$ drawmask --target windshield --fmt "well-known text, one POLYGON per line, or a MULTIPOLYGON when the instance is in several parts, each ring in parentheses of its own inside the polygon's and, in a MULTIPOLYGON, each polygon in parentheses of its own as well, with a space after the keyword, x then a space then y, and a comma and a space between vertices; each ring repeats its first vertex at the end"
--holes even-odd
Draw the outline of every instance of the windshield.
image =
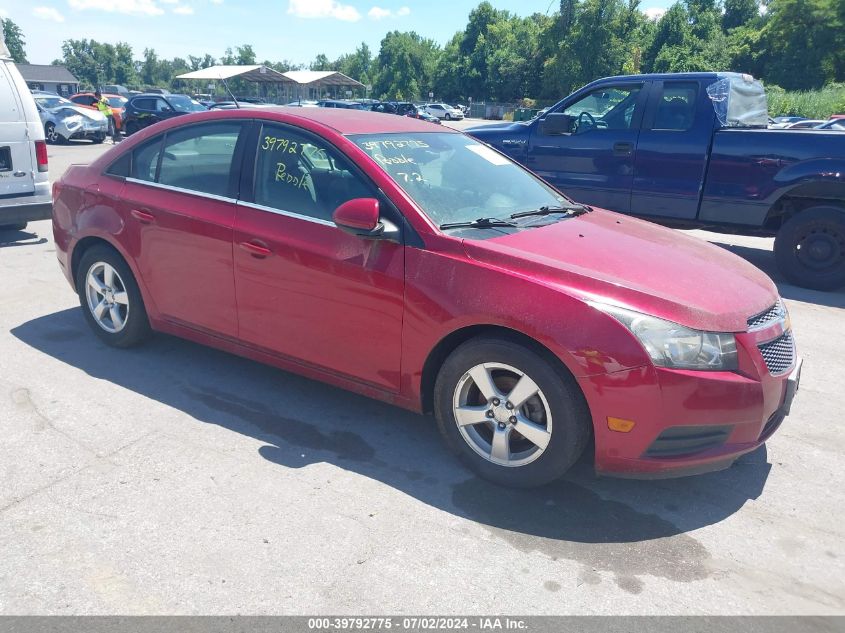
POLYGON ((68 100, 58 96, 35 96, 35 99, 39 105, 46 109, 52 109, 61 106, 74 106, 75 104, 68 100))
POLYGON ((107 100, 111 108, 123 108, 126 103, 128 99, 121 97, 107 97, 107 100))
POLYGON ((565 198, 504 156, 462 133, 421 133, 358 135, 350 137, 354 142, 387 172, 394 181, 413 198, 426 214, 437 224, 472 221, 482 217, 508 218, 511 214, 538 209, 545 206, 554 207, 568 202, 565 198))
POLYGON ((185 96, 177 95, 168 95, 167 99, 176 111, 183 112, 190 112, 207 110, 207 108, 198 102, 185 96))

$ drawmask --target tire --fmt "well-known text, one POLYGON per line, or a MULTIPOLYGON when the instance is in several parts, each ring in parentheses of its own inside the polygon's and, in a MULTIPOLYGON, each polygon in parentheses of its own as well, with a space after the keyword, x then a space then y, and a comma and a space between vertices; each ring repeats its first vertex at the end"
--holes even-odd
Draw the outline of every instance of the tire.
POLYGON ((52 144, 63 144, 67 141, 55 130, 55 123, 49 122, 45 124, 45 139, 47 143, 52 144))
POLYGON ((450 121, 452 120, 451 114, 450 113, 446 113, 445 118, 445 120, 450 121))
POLYGON ((791 218, 780 228, 775 240, 774 251, 778 269, 791 284, 807 288, 825 291, 835 290, 845 285, 845 208, 833 206, 817 206, 802 211, 791 218))
POLYGON ((125 348, 135 346, 148 337, 151 332, 142 296, 130 268, 119 254, 112 248, 102 245, 97 245, 86 251, 82 256, 77 273, 76 285, 81 306, 86 320, 96 335, 104 342, 112 347, 125 348), (113 272, 110 294, 104 293, 88 283, 89 273, 93 274, 103 285, 108 286, 107 271, 105 267, 110 267, 113 272), (117 311, 118 317, 112 317, 113 311, 107 307, 99 319, 95 314, 95 301, 110 304, 108 299, 117 311))
POLYGON ((575 380, 565 369, 556 367, 526 346, 505 338, 484 337, 470 340, 453 351, 441 367, 435 383, 434 400, 435 415, 440 432, 449 448, 472 470, 482 478, 507 487, 524 488, 540 486, 560 478, 581 456, 590 436, 591 420, 585 399, 575 380), (510 409, 507 397, 516 394, 515 386, 522 384, 526 375, 538 390, 522 390, 534 394, 510 409), (489 399, 473 377, 490 378, 497 392, 489 399), (506 452, 498 451, 509 465, 495 462, 496 437, 499 448, 506 446, 506 452), (456 405, 469 407, 462 416, 456 415, 456 405), (459 416, 465 421, 478 419, 459 428, 459 416), (530 440, 518 430, 529 431, 534 440, 530 440))
POLYGON ((96 135, 98 136, 95 136, 91 139, 93 144, 101 144, 105 141, 106 137, 107 136, 96 135))

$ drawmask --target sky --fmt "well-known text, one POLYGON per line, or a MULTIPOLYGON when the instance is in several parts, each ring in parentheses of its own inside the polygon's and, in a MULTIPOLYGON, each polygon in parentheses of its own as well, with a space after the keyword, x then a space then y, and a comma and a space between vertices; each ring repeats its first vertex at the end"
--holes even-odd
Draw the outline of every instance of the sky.
MULTIPOLYGON (((362 42, 366 42, 374 55, 378 50, 380 41, 387 32, 412 30, 443 45, 458 31, 465 27, 469 13, 481 0, 35 0, 0 0, 0 16, 12 19, 24 32, 28 62, 47 64, 60 57, 62 40, 87 38, 110 43, 129 42, 137 59, 148 46, 165 58, 210 55, 218 58, 230 47, 252 43, 258 59, 306 64, 323 52, 330 60, 354 50, 362 42)), ((522 15, 555 12, 559 0, 490 0, 494 7, 522 15)), ((643 0, 641 10, 650 13, 669 5, 672 0, 643 0)))

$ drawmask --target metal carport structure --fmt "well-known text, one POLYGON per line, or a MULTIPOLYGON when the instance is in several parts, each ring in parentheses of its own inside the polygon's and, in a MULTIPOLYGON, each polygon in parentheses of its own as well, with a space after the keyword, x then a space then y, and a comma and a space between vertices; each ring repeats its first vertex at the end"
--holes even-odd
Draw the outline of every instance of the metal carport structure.
POLYGON ((271 100, 288 100, 295 82, 284 74, 264 65, 218 65, 178 75, 176 79, 185 80, 221 82, 225 84, 230 80, 239 79, 259 85, 259 96, 271 100))

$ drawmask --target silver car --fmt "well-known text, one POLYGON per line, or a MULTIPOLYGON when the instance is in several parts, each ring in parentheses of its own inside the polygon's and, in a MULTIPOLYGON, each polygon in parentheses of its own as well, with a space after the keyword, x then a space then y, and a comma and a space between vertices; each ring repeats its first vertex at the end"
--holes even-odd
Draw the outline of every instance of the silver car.
POLYGON ((102 143, 106 138, 108 131, 108 121, 102 113, 81 107, 66 99, 54 94, 42 92, 32 92, 34 97, 45 132, 45 136, 48 143, 65 143, 72 139, 89 139, 96 143, 102 143))

